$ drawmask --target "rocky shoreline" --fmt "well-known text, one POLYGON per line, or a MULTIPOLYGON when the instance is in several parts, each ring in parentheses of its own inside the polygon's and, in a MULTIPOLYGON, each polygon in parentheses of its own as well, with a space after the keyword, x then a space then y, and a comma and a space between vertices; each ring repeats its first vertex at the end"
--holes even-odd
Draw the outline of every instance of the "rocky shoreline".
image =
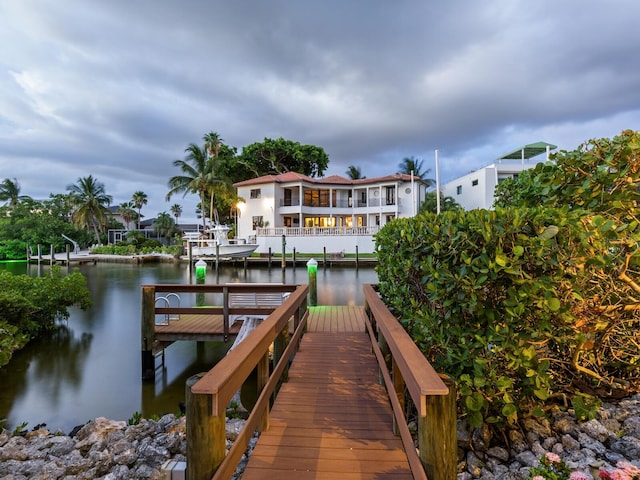
MULTIPOLYGON (((98 418, 88 423, 69 435, 50 432, 43 427, 17 436, 6 430, 0 431, 0 480, 88 480, 165 479, 162 468, 168 460, 184 462, 186 453, 186 418, 167 415, 156 421, 144 419, 136 425, 128 425, 124 422, 98 418)), ((458 480, 489 479, 512 480, 528 478, 531 468, 539 465, 541 457, 548 453, 557 454, 571 470, 583 472, 587 478, 596 478, 600 469, 613 470, 619 462, 625 461, 640 468, 640 393, 630 398, 602 405, 595 418, 584 422, 577 421, 571 409, 554 408, 547 419, 525 419, 522 430, 508 431, 509 448, 495 446, 501 443, 492 438, 488 428, 468 429, 463 422, 459 422, 458 433, 460 460, 458 467, 458 480)), ((231 445, 245 422, 239 419, 229 419, 227 427, 227 444, 231 445)), ((236 478, 240 479, 245 458, 237 471, 236 478)))

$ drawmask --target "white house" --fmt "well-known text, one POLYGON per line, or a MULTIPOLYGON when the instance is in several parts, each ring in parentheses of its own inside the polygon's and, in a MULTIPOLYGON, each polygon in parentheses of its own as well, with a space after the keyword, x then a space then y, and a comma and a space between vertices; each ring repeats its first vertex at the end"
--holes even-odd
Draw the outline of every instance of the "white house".
POLYGON ((409 175, 395 174, 382 177, 353 180, 338 175, 317 179, 293 172, 279 175, 270 175, 240 182, 235 184, 239 196, 245 200, 238 205, 237 228, 237 238, 255 237, 259 245, 257 253, 267 253, 270 248, 273 253, 281 253, 284 235, 286 252, 290 253, 295 248, 300 253, 322 253, 324 248, 329 253, 353 253, 357 250, 361 253, 369 253, 374 251, 373 235, 388 222, 395 218, 414 216, 425 197, 427 183, 409 175))
POLYGON ((508 178, 516 178, 520 172, 532 168, 537 164, 543 161, 548 161, 550 151, 558 147, 554 145, 542 142, 532 143, 502 156, 494 163, 469 173, 445 184, 441 189, 442 195, 451 197, 466 210, 478 209, 491 209, 493 205, 495 188, 499 183, 508 178), (546 156, 532 162, 531 159, 545 152, 546 156))

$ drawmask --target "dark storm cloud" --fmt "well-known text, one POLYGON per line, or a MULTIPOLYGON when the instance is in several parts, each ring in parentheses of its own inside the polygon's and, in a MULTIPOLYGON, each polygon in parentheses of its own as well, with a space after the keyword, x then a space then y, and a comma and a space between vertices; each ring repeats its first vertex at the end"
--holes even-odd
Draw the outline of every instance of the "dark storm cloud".
POLYGON ((119 203, 128 200, 135 190, 144 190, 149 196, 148 216, 170 208, 164 200, 167 178, 178 173, 172 165, 190 142, 200 143, 205 132, 217 131, 226 143, 239 148, 271 136, 322 146, 330 156, 329 173, 343 174, 350 164, 358 165, 368 177, 393 173, 404 156, 424 158, 432 170, 434 149, 440 149, 442 179, 451 179, 526 143, 544 140, 570 150, 589 138, 615 135, 625 128, 637 129, 640 112, 639 73, 634 60, 640 36, 634 22, 640 12, 636 0, 606 2, 493 0, 484 2, 355 1, 147 1, 133 0, 49 2, 38 0, 0 3, 0 178, 18 177, 24 193, 40 198, 62 191, 79 177, 94 173, 119 203))

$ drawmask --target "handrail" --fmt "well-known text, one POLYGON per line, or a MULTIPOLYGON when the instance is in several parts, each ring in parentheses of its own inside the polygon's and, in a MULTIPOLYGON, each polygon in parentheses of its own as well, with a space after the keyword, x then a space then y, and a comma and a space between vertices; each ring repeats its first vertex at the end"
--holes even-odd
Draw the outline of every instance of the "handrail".
POLYGON ((208 372, 196 379, 187 382, 187 461, 188 477, 192 479, 212 479, 227 479, 231 477, 256 428, 267 429, 270 401, 282 378, 286 376, 289 363, 298 346, 299 341, 306 327, 308 285, 300 285, 243 341, 232 350, 208 372), (232 448, 226 454, 226 407, 233 396, 256 367, 258 367, 259 397, 232 448), (269 348, 274 344, 274 371, 269 375, 269 348), (289 320, 294 317, 294 333, 289 341, 289 320))
POLYGON ((437 373, 408 334, 389 310, 371 285, 364 285, 365 308, 369 316, 366 323, 392 405, 393 411, 414 477, 423 479, 425 474, 432 480, 447 480, 456 478, 457 449, 456 434, 456 399, 455 384, 437 373), (419 458, 424 470, 418 468, 415 461, 413 440, 407 437, 406 420, 402 411, 405 387, 418 411, 418 430, 419 458), (391 374, 378 345, 378 341, 387 347, 392 357, 391 374))
POLYGON ((268 315, 275 310, 276 306, 230 306, 229 298, 230 294, 246 292, 267 293, 289 293, 295 291, 298 286, 293 284, 241 283, 243 284, 226 283, 228 284, 146 284, 142 285, 141 353, 142 358, 141 367, 143 380, 153 380, 155 375, 153 350, 156 343, 155 315, 165 315, 166 319, 173 315, 185 315, 194 314, 223 316, 223 335, 226 340, 230 334, 230 319, 232 315, 268 315), (156 306, 156 293, 165 293, 160 298, 174 294, 185 293, 203 294, 208 293, 221 293, 223 297, 222 304, 217 306, 187 307, 156 306))

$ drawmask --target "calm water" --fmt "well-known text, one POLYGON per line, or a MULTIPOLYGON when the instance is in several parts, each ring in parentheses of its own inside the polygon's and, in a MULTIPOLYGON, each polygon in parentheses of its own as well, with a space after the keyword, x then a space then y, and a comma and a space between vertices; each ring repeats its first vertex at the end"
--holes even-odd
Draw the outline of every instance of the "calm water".
MULTIPOLYGON (((15 353, 11 363, 0 369, 0 419, 7 419, 5 428, 12 429, 24 422, 28 422, 28 428, 44 422, 50 430, 59 429, 67 433, 77 425, 99 416, 126 421, 137 411, 147 416, 178 412, 178 403, 184 400, 185 380, 192 375, 210 369, 231 344, 213 343, 176 342, 167 349, 164 369, 156 374, 155 384, 141 382, 140 347, 141 283, 191 283, 186 265, 163 264, 147 265, 98 264, 78 267, 86 277, 93 296, 94 306, 89 310, 72 309, 70 318, 62 323, 61 328, 49 338, 30 343, 24 350, 15 353)), ((344 268, 322 269, 318 269, 318 305, 363 305, 362 284, 378 282, 373 268, 348 269, 344 268)), ((212 268, 208 269, 206 283, 243 282, 308 283, 306 268, 287 269, 284 274, 280 268, 269 269, 252 267, 246 271, 242 267, 224 266, 217 272, 212 268)), ((24 264, 0 264, 0 268, 20 273, 38 274, 38 267, 24 264)))

